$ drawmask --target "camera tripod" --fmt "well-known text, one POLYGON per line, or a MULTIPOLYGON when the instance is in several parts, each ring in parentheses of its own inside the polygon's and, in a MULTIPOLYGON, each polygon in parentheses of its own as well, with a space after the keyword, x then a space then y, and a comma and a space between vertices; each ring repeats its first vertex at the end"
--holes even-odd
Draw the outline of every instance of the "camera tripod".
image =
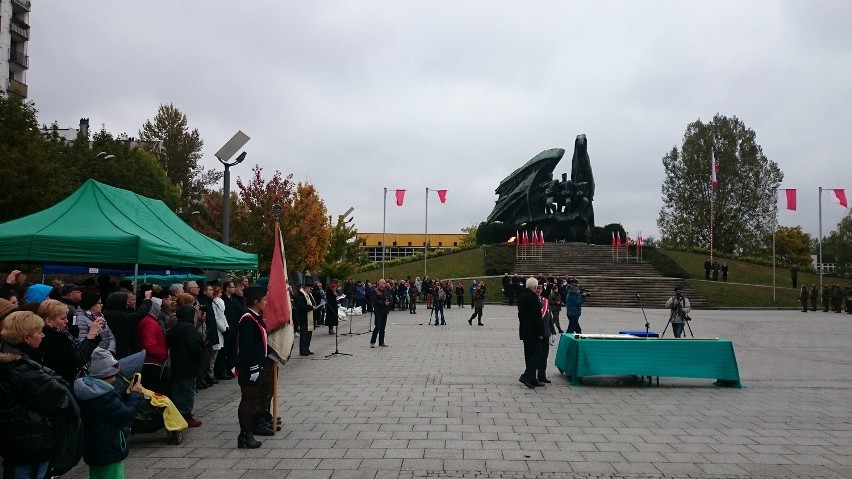
MULTIPOLYGON (((673 324, 672 320, 676 314, 680 314, 682 311, 683 302, 683 298, 681 297, 676 300, 676 307, 673 308, 669 318, 666 326, 660 336, 661 338, 664 337, 669 325, 673 324)), ((694 338, 694 335, 688 320, 684 316, 683 320, 687 327, 691 337, 694 338)))

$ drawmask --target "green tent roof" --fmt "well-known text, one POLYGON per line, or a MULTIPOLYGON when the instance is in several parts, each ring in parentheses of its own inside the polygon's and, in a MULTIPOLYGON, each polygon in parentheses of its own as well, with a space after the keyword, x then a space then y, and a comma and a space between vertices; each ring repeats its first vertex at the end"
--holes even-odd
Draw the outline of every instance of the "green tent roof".
POLYGON ((15 220, 0 224, 0 262, 40 262, 118 264, 138 264, 219 269, 257 269, 258 263, 257 255, 243 252, 220 243, 196 231, 184 222, 161 201, 148 198, 129 191, 113 187, 90 179, 80 188, 61 202, 43 211, 15 220))

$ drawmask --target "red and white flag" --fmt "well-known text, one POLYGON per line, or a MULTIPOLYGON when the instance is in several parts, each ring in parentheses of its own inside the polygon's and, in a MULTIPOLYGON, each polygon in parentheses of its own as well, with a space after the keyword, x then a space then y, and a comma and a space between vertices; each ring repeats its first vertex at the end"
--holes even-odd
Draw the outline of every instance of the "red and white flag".
POLYGON ((616 242, 615 233, 616 232, 612 231, 612 246, 615 247, 616 247, 616 242))
POLYGON ((637 246, 640 247, 642 246, 642 243, 643 239, 641 235, 641 233, 639 233, 637 239, 637 246))
POLYGON ((446 202, 446 195, 448 190, 444 189, 439 189, 441 190, 436 190, 437 194, 438 194, 439 200, 442 204, 446 202))
POLYGON ((710 183, 712 188, 714 189, 718 186, 717 175, 718 165, 715 159, 715 154, 711 151, 711 172, 710 183))
POLYGON ((796 211, 797 207, 797 189, 788 188, 783 190, 785 193, 785 207, 787 210, 796 211))
POLYGON ((844 208, 848 208, 848 203, 846 195, 844 189, 833 189, 834 196, 834 200, 844 208))
POLYGON ((269 348, 275 353, 282 364, 289 360, 294 342, 294 326, 292 320, 291 304, 287 282, 286 256, 284 252, 280 230, 276 222, 275 235, 275 241, 268 285, 268 299, 264 315, 268 333, 267 343, 269 348))
POLYGON ((622 242, 621 238, 620 233, 616 233, 616 245, 617 247, 621 247, 622 246, 622 242))
POLYGON ((398 206, 402 206, 404 201, 404 198, 406 190, 404 189, 397 189, 396 191, 395 189, 396 205, 398 206))

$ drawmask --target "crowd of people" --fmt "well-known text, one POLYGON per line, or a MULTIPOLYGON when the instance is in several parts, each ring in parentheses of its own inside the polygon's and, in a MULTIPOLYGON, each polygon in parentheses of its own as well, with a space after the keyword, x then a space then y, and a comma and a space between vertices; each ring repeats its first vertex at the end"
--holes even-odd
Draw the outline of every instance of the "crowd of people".
POLYGON ((823 312, 830 312, 841 313, 845 310, 846 314, 852 314, 852 285, 848 284, 844 286, 835 283, 831 285, 823 285, 821 292, 818 285, 814 284, 809 287, 806 285, 802 285, 799 298, 802 308, 802 312, 808 312, 810 306, 810 311, 817 311, 817 304, 820 297, 822 301, 823 312))
MULTIPOLYGON (((83 425, 83 456, 92 477, 119 477, 127 454, 127 436, 144 390, 168 396, 189 428, 203 425, 192 413, 197 392, 244 373, 239 382, 245 397, 262 400, 260 372, 268 364, 264 330, 253 335, 245 332, 248 317, 261 325, 266 288, 249 285, 249 277, 231 281, 203 283, 192 281, 167 287, 144 285, 137 290, 130 281, 112 282, 109 277, 89 278, 79 285, 57 281, 50 285, 29 283, 26 274, 14 270, 0 287, 0 429, 0 453, 3 457, 4 478, 39 479, 62 471, 52 461, 64 451, 56 450, 61 429, 57 424, 75 415, 83 425), (120 372, 120 360, 136 353, 144 356, 140 383, 133 383, 120 372), (259 350, 263 360, 254 358, 259 350)), ((241 428, 239 447, 258 447, 259 441, 245 439, 248 434, 271 435, 281 427, 269 414, 270 401, 246 400, 251 408, 241 407, 239 413, 241 428)))

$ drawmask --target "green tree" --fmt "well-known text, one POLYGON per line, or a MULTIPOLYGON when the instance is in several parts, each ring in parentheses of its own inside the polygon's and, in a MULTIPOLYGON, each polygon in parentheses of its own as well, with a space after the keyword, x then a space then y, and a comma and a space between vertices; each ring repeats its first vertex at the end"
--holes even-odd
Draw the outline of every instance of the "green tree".
POLYGON ((361 247, 367 242, 363 239, 357 239, 357 229, 350 223, 345 222, 342 216, 338 216, 336 224, 332 227, 328 249, 323 262, 319 269, 320 275, 328 278, 337 279, 347 278, 357 271, 359 266, 367 261, 366 255, 361 247))
MULTIPOLYGON (((180 191, 169 179, 154 156, 141 148, 131 146, 128 142, 116 139, 103 129, 93 135, 91 148, 87 147, 82 151, 83 157, 77 161, 82 161, 80 172, 80 183, 90 178, 155 199, 161 200, 174 210, 180 206, 180 191), (113 156, 113 159, 96 159, 99 152, 103 152, 113 156)), ((82 139, 78 138, 74 143, 78 143, 82 139)))
POLYGON ((801 226, 791 227, 781 226, 776 229, 775 246, 776 255, 779 261, 787 265, 810 266, 811 262, 810 251, 811 237, 808 233, 804 232, 801 226))
POLYGON ((470 226, 462 228, 462 232, 464 235, 461 242, 458 246, 463 249, 471 248, 477 246, 477 237, 478 227, 475 223, 470 226))
POLYGON ((171 103, 160 106, 153 120, 145 121, 138 135, 148 151, 154 154, 171 182, 179 188, 182 207, 188 206, 192 200, 200 197, 208 186, 215 184, 221 179, 223 172, 207 171, 199 163, 203 142, 197 129, 189 130, 187 117, 171 103))
POLYGON ((45 135, 39 127, 36 108, 32 102, 26 102, 12 95, 0 95, 0 177, 4 178, 7 184, 4 194, 0 195, 0 222, 6 221, 31 214, 53 205, 69 193, 74 188, 74 183, 68 174, 70 166, 63 160, 63 142, 55 133, 45 135))
POLYGON ((776 164, 766 158, 756 140, 756 133, 735 117, 730 118, 717 114, 709 124, 698 120, 687 126, 680 151, 675 146, 662 159, 666 177, 662 186, 663 205, 657 221, 664 243, 687 247, 699 246, 708 247, 710 243, 711 210, 710 205, 711 194, 716 198, 713 215, 714 233, 714 249, 728 253, 755 254, 765 249, 763 242, 770 235, 775 213, 776 189, 784 176, 776 164), (718 187, 713 190, 710 184, 712 154, 718 165, 718 187))
POLYGON ((824 253, 829 252, 835 256, 837 261, 838 266, 845 267, 848 271, 852 263, 852 213, 843 218, 838 224, 836 230, 831 232, 825 240, 823 245, 824 253))

